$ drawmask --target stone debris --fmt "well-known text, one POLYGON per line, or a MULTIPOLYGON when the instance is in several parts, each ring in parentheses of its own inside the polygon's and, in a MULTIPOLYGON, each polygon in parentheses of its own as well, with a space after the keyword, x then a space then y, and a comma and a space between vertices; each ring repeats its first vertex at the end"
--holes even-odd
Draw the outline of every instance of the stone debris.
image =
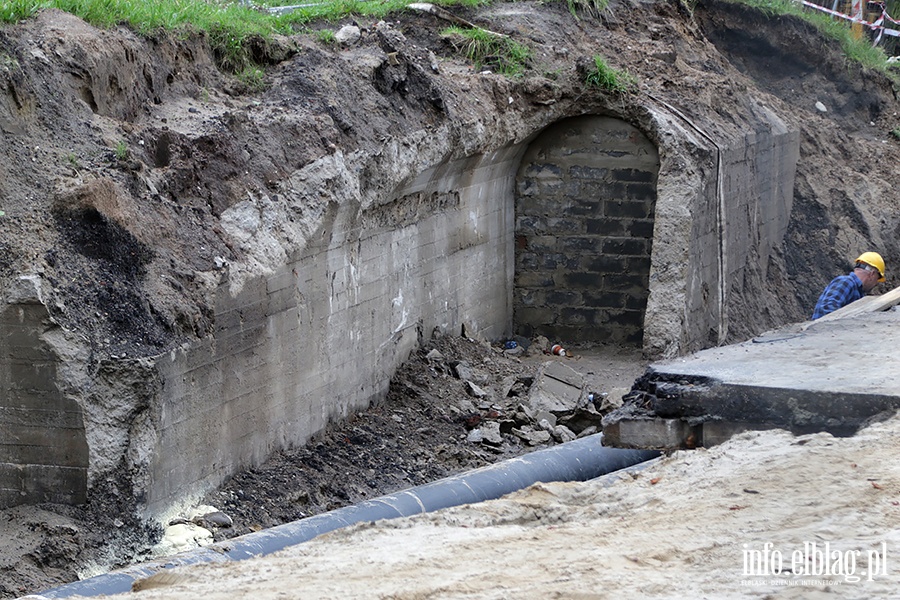
MULTIPOLYGON (((606 389, 592 371, 585 369, 584 389, 574 389, 567 409, 556 411, 532 409, 530 395, 541 393, 540 376, 549 373, 580 386, 582 380, 569 373, 568 366, 578 367, 579 357, 551 356, 540 350, 542 342, 515 337, 488 341, 431 331, 431 338, 410 354, 391 381, 387 397, 345 421, 333 425, 303 448, 276 454, 258 468, 237 475, 202 502, 217 507, 234 518, 234 527, 213 530, 217 541, 321 513, 515 457, 579 437, 597 433, 598 410, 589 395, 602 399, 606 389), (511 340, 526 351, 521 357, 511 357, 504 351, 511 340), (544 365, 548 362, 563 363, 559 372, 544 365)), ((618 386, 638 375, 615 380, 618 386)))
POLYGON ((586 388, 585 377, 562 361, 570 357, 548 357, 547 361, 529 366, 519 357, 547 355, 552 345, 547 338, 540 337, 533 340, 517 337, 488 345, 489 351, 481 359, 467 354, 465 360, 449 360, 437 349, 428 350, 425 357, 433 375, 448 374, 461 382, 464 395, 448 398, 448 408, 467 429, 466 441, 496 452, 521 444, 531 447, 545 444, 564 443, 599 431, 603 413, 621 404, 622 392, 610 393, 589 392, 586 388))
POLYGON ((347 46, 352 45, 359 41, 361 37, 361 32, 360 28, 354 25, 345 25, 336 32, 334 37, 335 41, 342 45, 347 46))
POLYGON ((467 393, 472 396, 479 398, 483 398, 488 397, 488 393, 472 382, 470 381, 466 381, 466 387, 467 393))
POLYGON ((221 511, 217 510, 200 516, 195 517, 192 520, 193 523, 208 529, 217 528, 228 528, 233 526, 233 520, 228 515, 221 511))
POLYGON ((553 426, 551 434, 556 441, 560 443, 563 443, 575 440, 577 437, 569 428, 563 425, 558 425, 554 427, 553 426))
POLYGON ((210 530, 190 522, 179 522, 166 527, 161 541, 152 548, 151 554, 157 556, 167 556, 195 549, 195 548, 211 544, 213 540, 213 534, 210 530))

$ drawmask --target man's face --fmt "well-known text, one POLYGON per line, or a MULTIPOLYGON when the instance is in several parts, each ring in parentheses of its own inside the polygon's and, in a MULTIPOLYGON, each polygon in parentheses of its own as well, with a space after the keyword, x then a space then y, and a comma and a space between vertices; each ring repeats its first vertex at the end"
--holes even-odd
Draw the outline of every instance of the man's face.
POLYGON ((860 279, 863 285, 863 290, 867 293, 876 287, 880 276, 876 268, 869 270, 862 268, 857 268, 856 271, 857 275, 860 279))

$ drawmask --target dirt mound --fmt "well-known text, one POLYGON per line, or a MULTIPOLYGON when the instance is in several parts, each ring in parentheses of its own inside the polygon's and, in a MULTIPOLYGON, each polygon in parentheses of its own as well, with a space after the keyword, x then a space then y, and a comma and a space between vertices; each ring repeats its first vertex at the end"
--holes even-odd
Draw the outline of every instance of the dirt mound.
MULTIPOLYGON (((773 17, 725 2, 703 1, 692 10, 671 2, 615 2, 598 17, 571 14, 564 3, 500 4, 460 12, 468 20, 528 44, 534 51, 522 78, 482 73, 439 33, 445 24, 421 14, 392 15, 388 28, 358 19, 363 37, 357 46, 328 45, 304 33, 259 49, 268 67, 263 90, 252 90, 219 69, 203 38, 160 35, 146 40, 123 26, 102 32, 60 11, 46 10, 24 24, 0 29, 0 150, 0 290, 21 273, 41 273, 49 285, 48 308, 56 322, 88 339, 94 366, 107 357, 154 355, 214 328, 211 294, 226 273, 235 280, 264 261, 223 234, 220 214, 250 193, 274 193, 281 178, 326 155, 364 151, 380 157, 386 142, 410 130, 441 131, 453 153, 473 153, 533 134, 538 121, 609 111, 628 118, 636 117, 627 97, 585 93, 577 66, 599 55, 639 79, 638 94, 649 94, 712 126, 741 134, 743 102, 749 94, 801 130, 801 152, 788 237, 761 280, 741 282, 736 298, 757 321, 731 327, 734 340, 757 333, 756 328, 806 318, 836 266, 866 248, 877 248, 889 263, 887 288, 897 285, 890 264, 900 264, 900 214, 896 209, 900 142, 888 134, 899 126, 897 92, 886 78, 847 62, 838 47, 795 18, 773 17), (369 57, 375 50, 401 59, 375 69, 369 57)), ((281 453, 263 466, 236 476, 206 500, 233 515, 235 528, 216 532, 222 537, 313 514, 525 452, 533 447, 511 431, 522 427, 515 395, 525 393, 536 366, 455 337, 419 349, 395 380, 388 398, 345 423, 336 424, 306 448, 281 453), (485 374, 494 399, 476 398, 455 369, 464 361, 485 374), (495 445, 468 439, 479 423, 513 421, 495 445), (444 359, 427 358, 437 348, 444 359)), ((3 512, 0 521, 11 527, 0 552, 0 593, 6 598, 49 587, 89 572, 92 561, 108 567, 139 557, 160 532, 134 519, 131 489, 114 479, 96 483, 88 506, 76 509, 52 506, 3 512)), ((362 194, 398 184, 396 173, 383 173, 373 158, 362 194)), ((637 374, 616 365, 617 386, 629 387, 637 374)), ((324 211, 320 197, 311 195, 296 213, 324 211)))
MULTIPOLYGON (((237 474, 202 502, 219 508, 234 520, 234 526, 215 530, 217 539, 242 534, 346 506, 500 461, 567 440, 551 426, 540 424, 539 415, 529 409, 528 397, 545 361, 560 361, 590 372, 627 386, 629 379, 644 364, 639 359, 629 363, 630 373, 618 372, 589 359, 561 358, 532 346, 523 360, 509 355, 504 348, 460 337, 444 336, 421 346, 400 368, 384 401, 331 427, 303 448, 276 453, 258 468, 237 474), (492 438, 480 433, 492 429, 500 433, 492 438), (541 437, 527 433, 545 431, 541 437)), ((588 395, 588 385, 595 383, 598 410, 590 409, 597 423, 592 428, 581 410, 561 415, 558 422, 571 424, 572 437, 596 433, 600 418, 610 406, 601 404, 609 385, 586 380, 583 394, 588 395)))

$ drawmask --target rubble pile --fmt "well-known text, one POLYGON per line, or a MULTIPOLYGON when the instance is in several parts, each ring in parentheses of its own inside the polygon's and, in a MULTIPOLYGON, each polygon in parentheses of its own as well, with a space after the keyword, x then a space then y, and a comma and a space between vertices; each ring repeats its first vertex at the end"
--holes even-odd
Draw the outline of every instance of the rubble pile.
POLYGON ((589 390, 583 375, 566 363, 578 357, 550 354, 551 344, 546 338, 506 340, 488 343, 463 336, 436 336, 416 349, 393 378, 387 398, 366 410, 334 425, 304 447, 278 453, 259 467, 236 475, 202 501, 226 513, 233 521, 232 527, 212 528, 216 541, 303 518, 429 482, 597 432, 603 415, 615 406, 605 392, 589 390))

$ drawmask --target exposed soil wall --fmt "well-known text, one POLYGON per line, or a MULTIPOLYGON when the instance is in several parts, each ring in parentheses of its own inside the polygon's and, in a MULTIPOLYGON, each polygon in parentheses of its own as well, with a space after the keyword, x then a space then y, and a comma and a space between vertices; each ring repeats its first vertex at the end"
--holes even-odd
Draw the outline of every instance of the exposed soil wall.
MULTIPOLYGON (((496 339, 513 331, 515 178, 530 142, 554 124, 585 115, 616 119, 639 131, 659 153, 642 341, 647 356, 670 356, 747 337, 785 322, 806 319, 822 286, 862 250, 876 249, 886 256, 889 288, 900 256, 895 186, 900 145, 887 133, 898 126, 896 94, 887 78, 847 63, 838 49, 796 18, 771 18, 724 2, 702 2, 691 12, 678 4, 620 2, 598 16, 573 16, 563 4, 500 4, 460 14, 528 45, 533 53, 524 77, 510 78, 473 67, 440 32, 446 24, 429 15, 404 14, 380 23, 361 21, 361 41, 348 46, 329 45, 307 35, 273 39, 259 50, 267 66, 264 91, 253 91, 219 70, 202 37, 138 36, 123 26, 103 32, 59 11, 41 11, 33 20, 0 29, 0 123, 3 137, 0 177, 0 298, 15 312, 23 276, 33 283, 49 318, 41 340, 57 358, 54 390, 81 409, 88 454, 86 498, 115 487, 131 504, 160 511, 283 448, 300 444, 328 424, 384 395, 391 374, 411 350, 437 330, 496 339), (639 81, 630 93, 608 93, 585 86, 585 74, 597 54, 639 81)), ((8 349, 5 371, 19 359, 8 349)))

